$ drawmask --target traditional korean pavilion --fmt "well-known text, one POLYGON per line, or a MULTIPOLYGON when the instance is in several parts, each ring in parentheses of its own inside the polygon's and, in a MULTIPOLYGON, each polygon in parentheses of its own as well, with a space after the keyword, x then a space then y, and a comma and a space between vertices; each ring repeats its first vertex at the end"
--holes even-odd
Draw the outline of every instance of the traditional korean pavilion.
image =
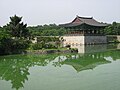
POLYGON ((60 24, 60 26, 65 28, 67 30, 67 34, 64 36, 63 37, 65 41, 64 40, 64 44, 68 45, 81 44, 94 44, 107 43, 106 37, 104 33, 104 28, 108 25, 105 23, 100 22, 96 21, 93 17, 84 17, 76 16, 76 17, 72 22, 64 24, 60 24))
POLYGON ((104 28, 108 25, 104 23, 101 23, 97 21, 92 17, 82 17, 76 16, 76 17, 73 21, 69 23, 59 25, 67 29, 68 30, 67 35, 104 35, 104 28))

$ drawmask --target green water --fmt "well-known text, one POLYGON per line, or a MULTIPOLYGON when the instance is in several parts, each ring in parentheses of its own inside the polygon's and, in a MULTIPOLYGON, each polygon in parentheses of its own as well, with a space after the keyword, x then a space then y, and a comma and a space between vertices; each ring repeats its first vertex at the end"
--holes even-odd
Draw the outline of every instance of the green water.
MULTIPOLYGON (((73 54, 61 54, 41 55, 18 55, 0 56, 0 90, 120 90, 120 51, 118 47, 118 46, 106 45, 102 51, 102 48, 97 48, 101 50, 97 52, 94 49, 97 46, 92 46, 93 50, 94 52, 85 53, 73 54)), ((92 50, 90 49, 89 49, 87 50, 92 50)))

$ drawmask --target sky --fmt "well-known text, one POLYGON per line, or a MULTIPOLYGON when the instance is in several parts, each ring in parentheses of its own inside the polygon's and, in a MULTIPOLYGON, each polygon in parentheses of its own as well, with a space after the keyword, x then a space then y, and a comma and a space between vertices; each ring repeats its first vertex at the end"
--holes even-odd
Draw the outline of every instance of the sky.
POLYGON ((54 24, 52 23, 59 24, 63 24, 69 22, 70 22, 77 16, 75 15, 86 17, 92 17, 98 21, 108 23, 112 23, 113 21, 120 22, 120 0, 0 0, 0 26, 6 25, 10 21, 9 17, 16 15, 15 14, 21 17, 22 15, 23 19, 23 22, 28 24, 28 26, 32 26, 48 24, 54 24))

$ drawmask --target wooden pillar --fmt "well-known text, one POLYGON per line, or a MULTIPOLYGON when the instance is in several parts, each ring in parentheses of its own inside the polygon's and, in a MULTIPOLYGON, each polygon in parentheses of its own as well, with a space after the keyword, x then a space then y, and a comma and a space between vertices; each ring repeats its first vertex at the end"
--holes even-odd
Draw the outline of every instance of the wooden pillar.
POLYGON ((83 34, 85 34, 85 30, 83 30, 83 34))
POLYGON ((100 34, 100 30, 98 30, 98 34, 100 34))
POLYGON ((90 30, 90 34, 92 34, 92 30, 90 30))
POLYGON ((92 34, 94 34, 94 30, 92 30, 92 34))
POLYGON ((87 34, 87 30, 85 30, 85 34, 87 34))
POLYGON ((94 34, 96 34, 96 30, 94 30, 94 34))
POLYGON ((81 30, 81 34, 83 34, 83 30, 81 30))
POLYGON ((88 30, 87 33, 90 34, 90 30, 88 30))

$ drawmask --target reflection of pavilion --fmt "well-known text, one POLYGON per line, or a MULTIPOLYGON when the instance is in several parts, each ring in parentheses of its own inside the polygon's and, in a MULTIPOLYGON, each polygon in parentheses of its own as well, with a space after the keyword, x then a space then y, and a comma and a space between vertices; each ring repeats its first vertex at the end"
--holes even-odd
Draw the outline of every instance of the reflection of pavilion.
POLYGON ((99 65, 110 63, 110 61, 103 60, 99 61, 100 60, 96 61, 92 60, 94 61, 89 62, 91 63, 85 64, 85 61, 80 61, 79 63, 75 62, 65 62, 65 64, 70 65, 78 72, 85 70, 93 69, 99 65))
POLYGON ((110 49, 120 49, 120 44, 115 44, 111 45, 105 44, 101 44, 103 45, 71 45, 71 48, 77 48, 78 49, 78 53, 91 53, 98 52, 102 52, 106 51, 110 49))
POLYGON ((64 60, 62 59, 64 58, 58 58, 60 59, 56 62, 54 62, 55 65, 53 66, 59 66, 63 65, 63 64, 72 66, 77 72, 79 72, 85 70, 93 69, 98 66, 104 64, 111 63, 112 61, 107 59, 108 57, 112 58, 113 61, 119 59, 120 59, 119 50, 116 50, 120 44, 114 44, 106 45, 108 44, 104 44, 102 45, 85 45, 71 46, 74 48, 78 48, 79 53, 80 53, 82 54, 72 55, 67 55, 66 58, 68 59, 64 60))
POLYGON ((78 53, 88 53, 99 52, 106 51, 107 47, 107 45, 103 44, 105 45, 75 45, 70 47, 73 48, 77 48, 78 49, 78 53))
POLYGON ((92 53, 88 52, 90 53, 79 54, 71 55, 72 54, 65 56, 63 59, 63 55, 61 58, 61 56, 57 56, 60 57, 56 59, 58 59, 57 61, 53 61, 53 64, 56 68, 56 66, 60 66, 61 67, 63 65, 69 65, 71 66, 78 72, 85 70, 89 70, 90 69, 92 70, 96 67, 103 64, 107 64, 112 62, 112 61, 107 59, 108 57, 112 58, 113 61, 119 60, 120 58, 120 51, 115 49, 117 46, 114 46, 114 49, 112 49, 112 45, 108 46, 106 46, 106 50, 105 52, 101 50, 102 51, 97 52, 97 51, 94 53, 90 52, 92 53), (110 49, 112 50, 107 50, 107 48, 110 49))
POLYGON ((64 63, 64 64, 72 66, 77 72, 79 72, 85 70, 93 69, 99 65, 110 63, 112 61, 108 61, 104 59, 104 54, 100 53, 97 53, 93 54, 86 54, 82 56, 79 55, 79 57, 78 55, 76 59, 70 59, 70 58, 62 63, 64 63))

